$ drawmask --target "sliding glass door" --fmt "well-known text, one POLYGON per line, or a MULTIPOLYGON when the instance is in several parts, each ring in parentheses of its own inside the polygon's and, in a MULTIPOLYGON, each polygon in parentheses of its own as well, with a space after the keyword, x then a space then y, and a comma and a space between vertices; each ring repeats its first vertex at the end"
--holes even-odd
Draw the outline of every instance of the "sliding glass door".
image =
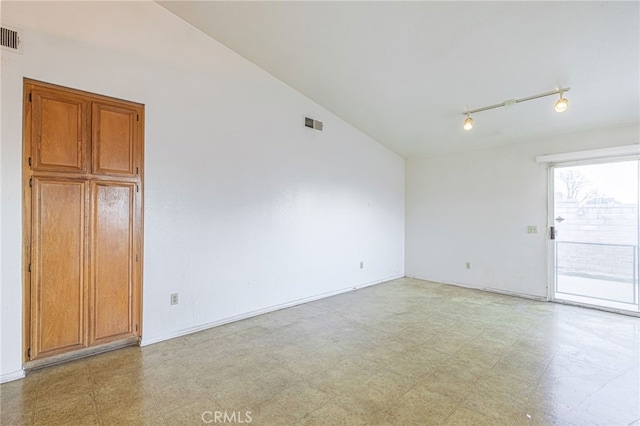
POLYGON ((554 300, 634 312, 639 312, 638 276, 639 202, 639 160, 566 166, 557 165, 552 168, 553 192, 551 235, 553 242, 554 279, 552 296, 554 300))

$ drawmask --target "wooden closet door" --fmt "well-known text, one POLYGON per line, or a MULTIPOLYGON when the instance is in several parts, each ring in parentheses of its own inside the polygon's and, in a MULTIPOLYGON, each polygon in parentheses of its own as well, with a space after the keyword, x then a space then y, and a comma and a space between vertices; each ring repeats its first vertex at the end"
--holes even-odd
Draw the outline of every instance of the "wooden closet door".
POLYGON ((89 345, 104 343, 125 337, 137 335, 134 329, 134 289, 135 281, 134 267, 135 259, 135 235, 136 183, 107 181, 91 182, 91 194, 92 216, 91 235, 90 318, 89 345))
POLYGON ((24 108, 23 173, 24 215, 23 240, 24 290, 24 361, 31 361, 78 350, 109 343, 108 348, 134 341, 141 335, 142 238, 144 105, 36 81, 25 79, 24 108))
POLYGON ((32 105, 31 136, 32 165, 33 170, 78 173, 85 173, 87 169, 88 116, 91 112, 87 100, 79 96, 62 91, 56 91, 44 88, 33 88, 30 94, 30 101, 32 105))
POLYGON ((85 246, 86 238, 86 183, 82 181, 65 179, 34 177, 32 181, 32 205, 33 211, 32 233, 33 237, 32 254, 32 311, 35 315, 31 324, 32 332, 31 360, 38 358, 85 347, 86 343, 86 260, 85 246))
POLYGON ((136 108, 127 106, 98 102, 93 102, 92 109, 92 173, 101 175, 122 176, 132 176, 136 175, 135 162, 138 148, 137 143, 138 137, 136 124, 140 114, 136 108))

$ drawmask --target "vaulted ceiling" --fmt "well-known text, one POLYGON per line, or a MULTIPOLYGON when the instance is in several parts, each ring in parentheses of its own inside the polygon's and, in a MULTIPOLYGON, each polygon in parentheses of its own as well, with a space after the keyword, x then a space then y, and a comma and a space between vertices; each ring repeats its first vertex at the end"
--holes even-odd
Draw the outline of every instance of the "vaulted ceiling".
POLYGON ((534 141, 550 135, 636 122, 640 115, 640 2, 519 2, 431 2, 385 2, 157 1, 161 5, 404 157, 435 154, 534 141), (462 130, 463 111, 550 91, 567 85, 572 89, 565 95, 570 101, 569 111, 560 114, 552 110, 557 97, 548 97, 476 114, 474 130, 462 130))

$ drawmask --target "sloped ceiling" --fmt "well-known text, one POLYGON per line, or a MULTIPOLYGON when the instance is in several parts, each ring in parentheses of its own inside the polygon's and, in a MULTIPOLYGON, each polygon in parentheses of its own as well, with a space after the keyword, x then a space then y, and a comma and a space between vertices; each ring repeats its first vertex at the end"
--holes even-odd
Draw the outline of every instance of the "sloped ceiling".
POLYGON ((637 122, 640 114, 640 2, 333 2, 157 1, 161 5, 404 157, 429 155, 539 140, 549 135, 637 122), (462 129, 463 111, 550 91, 568 85, 572 89, 565 95, 570 101, 570 110, 561 114, 554 112, 555 96, 476 114, 474 130, 467 132, 462 129))

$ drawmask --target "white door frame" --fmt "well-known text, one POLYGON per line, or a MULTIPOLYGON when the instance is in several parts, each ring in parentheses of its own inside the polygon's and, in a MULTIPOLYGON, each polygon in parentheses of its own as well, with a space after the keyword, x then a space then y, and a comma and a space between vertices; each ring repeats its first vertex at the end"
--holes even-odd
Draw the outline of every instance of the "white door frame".
MULTIPOLYGON (((555 292, 557 283, 556 276, 556 245, 555 240, 550 238, 551 229, 555 224, 555 216, 554 212, 555 198, 555 169, 564 167, 632 161, 640 161, 640 155, 637 151, 639 146, 633 146, 636 151, 632 151, 630 155, 600 156, 585 159, 584 153, 589 151, 576 153, 575 160, 571 160, 571 154, 563 154, 540 157, 536 158, 539 163, 548 162, 547 172, 548 192, 547 199, 548 207, 546 235, 547 239, 547 300, 551 302, 586 307, 633 316, 640 317, 640 312, 636 312, 582 303, 560 300, 555 298, 555 292)), ((640 225, 638 232, 639 232, 638 241, 640 241, 640 225)), ((594 150, 599 152, 608 150, 594 150)), ((634 291, 638 291, 637 285, 634 291)))

